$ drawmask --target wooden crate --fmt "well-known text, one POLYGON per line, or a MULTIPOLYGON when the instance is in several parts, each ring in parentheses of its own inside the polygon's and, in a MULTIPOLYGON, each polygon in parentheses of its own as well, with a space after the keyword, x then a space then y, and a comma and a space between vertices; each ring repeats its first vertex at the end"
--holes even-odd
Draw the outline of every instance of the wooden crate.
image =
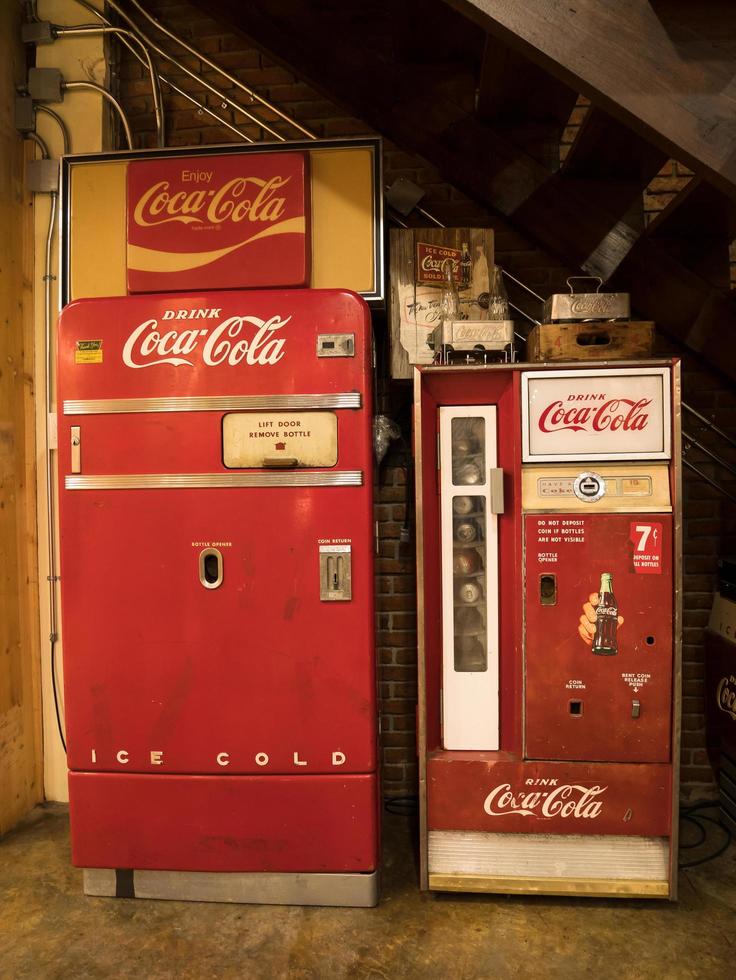
POLYGON ((626 322, 597 322, 550 324, 542 324, 533 328, 527 339, 527 361, 534 362, 587 360, 594 361, 624 359, 638 359, 653 356, 655 325, 652 321, 630 321, 626 322))

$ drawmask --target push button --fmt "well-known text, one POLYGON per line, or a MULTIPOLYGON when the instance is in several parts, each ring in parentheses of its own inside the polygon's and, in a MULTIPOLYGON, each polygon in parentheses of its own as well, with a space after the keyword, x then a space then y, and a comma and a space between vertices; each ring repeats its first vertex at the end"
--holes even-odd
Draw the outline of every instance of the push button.
POLYGON ((600 475, 594 472, 583 472, 578 475, 573 484, 573 491, 578 499, 588 502, 595 502, 603 497, 606 491, 606 486, 604 478, 600 475))

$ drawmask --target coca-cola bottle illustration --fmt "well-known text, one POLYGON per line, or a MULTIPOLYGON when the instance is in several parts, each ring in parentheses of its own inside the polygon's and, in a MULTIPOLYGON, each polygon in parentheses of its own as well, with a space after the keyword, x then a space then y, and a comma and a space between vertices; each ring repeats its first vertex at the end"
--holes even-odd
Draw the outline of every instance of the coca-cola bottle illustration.
POLYGON ((618 609, 616 600, 612 590, 612 573, 602 573, 599 594, 599 601, 596 612, 596 628, 592 646, 592 652, 598 655, 611 656, 618 654, 617 640, 618 618, 618 609))

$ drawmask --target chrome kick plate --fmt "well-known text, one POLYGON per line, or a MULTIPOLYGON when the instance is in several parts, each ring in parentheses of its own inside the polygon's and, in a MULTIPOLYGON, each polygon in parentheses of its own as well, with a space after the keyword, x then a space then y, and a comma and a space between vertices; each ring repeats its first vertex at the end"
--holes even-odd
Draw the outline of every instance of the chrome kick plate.
POLYGON ((71 474, 77 474, 81 473, 81 426, 72 426, 70 429, 71 453, 71 474))
POLYGON ((319 545, 320 600, 324 601, 346 601, 352 599, 351 574, 351 545, 319 545))

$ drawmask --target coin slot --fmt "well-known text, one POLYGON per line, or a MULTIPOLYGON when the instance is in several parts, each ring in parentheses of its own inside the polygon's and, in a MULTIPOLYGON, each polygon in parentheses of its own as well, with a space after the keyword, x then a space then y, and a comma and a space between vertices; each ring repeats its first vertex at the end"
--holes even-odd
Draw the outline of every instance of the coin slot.
POLYGON ((540 603, 547 606, 556 605, 557 598, 556 575, 552 574, 544 574, 540 576, 540 603))
POLYGON ((212 590, 217 588, 222 584, 223 578, 223 560, 221 552, 217 549, 212 548, 202 550, 199 555, 199 575, 200 581, 204 588, 212 590))
POLYGON ((582 716, 583 712, 583 702, 580 700, 569 700, 569 712, 571 716, 575 716, 577 717, 582 716))

